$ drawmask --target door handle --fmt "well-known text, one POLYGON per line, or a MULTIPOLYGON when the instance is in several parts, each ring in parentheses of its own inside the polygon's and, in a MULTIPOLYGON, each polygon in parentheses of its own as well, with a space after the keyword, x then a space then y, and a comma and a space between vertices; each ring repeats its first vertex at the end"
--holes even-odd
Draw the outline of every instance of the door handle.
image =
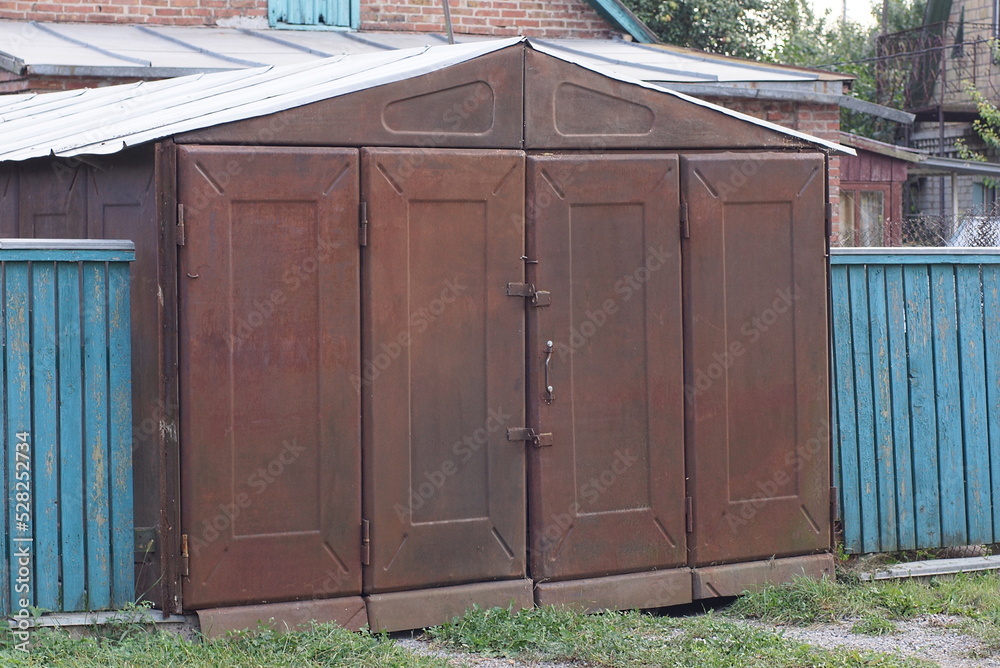
POLYGON ((546 355, 544 366, 545 402, 549 404, 553 403, 553 397, 554 389, 550 381, 550 363, 553 350, 553 341, 547 341, 545 349, 546 355))

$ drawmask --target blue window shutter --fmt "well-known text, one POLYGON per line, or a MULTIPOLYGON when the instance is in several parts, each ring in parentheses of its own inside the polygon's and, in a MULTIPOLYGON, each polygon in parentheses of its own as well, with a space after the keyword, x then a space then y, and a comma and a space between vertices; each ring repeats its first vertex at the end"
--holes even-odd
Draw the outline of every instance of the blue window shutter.
POLYGON ((355 23, 352 10, 355 3, 350 0, 268 0, 270 25, 350 27, 355 23))

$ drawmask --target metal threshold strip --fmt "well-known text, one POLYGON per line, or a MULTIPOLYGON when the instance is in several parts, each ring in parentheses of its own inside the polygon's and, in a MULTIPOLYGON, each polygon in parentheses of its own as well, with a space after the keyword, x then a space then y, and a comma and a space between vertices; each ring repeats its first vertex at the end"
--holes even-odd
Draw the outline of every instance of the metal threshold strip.
POLYGON ((859 578, 864 581, 869 580, 879 580, 926 577, 964 573, 996 570, 1000 569, 1000 555, 945 559, 935 559, 897 564, 875 572, 860 574, 859 578))

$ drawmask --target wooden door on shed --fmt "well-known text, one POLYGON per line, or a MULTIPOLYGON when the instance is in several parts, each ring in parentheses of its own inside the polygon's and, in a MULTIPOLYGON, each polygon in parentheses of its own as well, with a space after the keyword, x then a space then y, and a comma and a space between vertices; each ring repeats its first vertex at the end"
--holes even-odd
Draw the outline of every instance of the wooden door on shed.
POLYGON ((360 397, 351 380, 360 370, 358 207, 360 199, 357 150, 185 146, 178 149, 178 194, 184 212, 185 244, 179 251, 182 532, 187 535, 191 574, 184 583, 185 609, 360 593, 360 397))
POLYGON ((529 307, 529 421, 537 432, 552 434, 552 445, 530 449, 531 573, 537 579, 583 578, 672 567, 686 563, 683 398, 681 276, 678 157, 671 155, 586 156, 530 156, 528 174, 528 232, 529 280, 539 290, 551 293, 551 305, 529 307))
POLYGON ((830 508, 825 229, 825 164, 821 154, 718 153, 682 157, 682 184, 689 217, 690 237, 684 244, 686 351, 685 371, 687 467, 693 506, 693 534, 689 537, 692 565, 745 561, 826 550, 830 543, 830 508))
POLYGON ((363 395, 364 513, 370 524, 370 567, 365 569, 365 591, 376 592, 521 577, 525 574, 525 498, 523 442, 508 442, 507 427, 524 427, 524 300, 506 296, 506 283, 523 280, 524 221, 524 156, 520 151, 477 150, 364 149, 362 153, 363 192, 369 224, 364 260, 363 366, 359 384, 363 395))

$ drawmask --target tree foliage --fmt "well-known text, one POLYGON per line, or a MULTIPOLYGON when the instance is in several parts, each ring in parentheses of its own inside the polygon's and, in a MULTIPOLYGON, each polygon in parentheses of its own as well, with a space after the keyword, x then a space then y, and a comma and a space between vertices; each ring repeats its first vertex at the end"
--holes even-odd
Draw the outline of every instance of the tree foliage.
POLYGON ((626 0, 626 4, 666 43, 695 48, 725 55, 760 60, 768 60, 775 38, 782 40, 790 36, 803 13, 810 11, 805 0, 626 0))
MULTIPOLYGON (((876 20, 872 27, 815 14, 807 0, 625 0, 630 7, 665 43, 696 48, 720 54, 799 66, 820 68, 857 76, 851 94, 861 99, 897 107, 902 105, 902 85, 879 91, 876 76, 877 37, 881 33, 882 0, 872 0, 871 11, 876 20)), ((892 33, 920 26, 923 20, 925 0, 888 0, 888 32, 892 33)), ((842 119, 842 128, 846 131, 889 140, 895 129, 888 121, 845 110, 842 119)))

